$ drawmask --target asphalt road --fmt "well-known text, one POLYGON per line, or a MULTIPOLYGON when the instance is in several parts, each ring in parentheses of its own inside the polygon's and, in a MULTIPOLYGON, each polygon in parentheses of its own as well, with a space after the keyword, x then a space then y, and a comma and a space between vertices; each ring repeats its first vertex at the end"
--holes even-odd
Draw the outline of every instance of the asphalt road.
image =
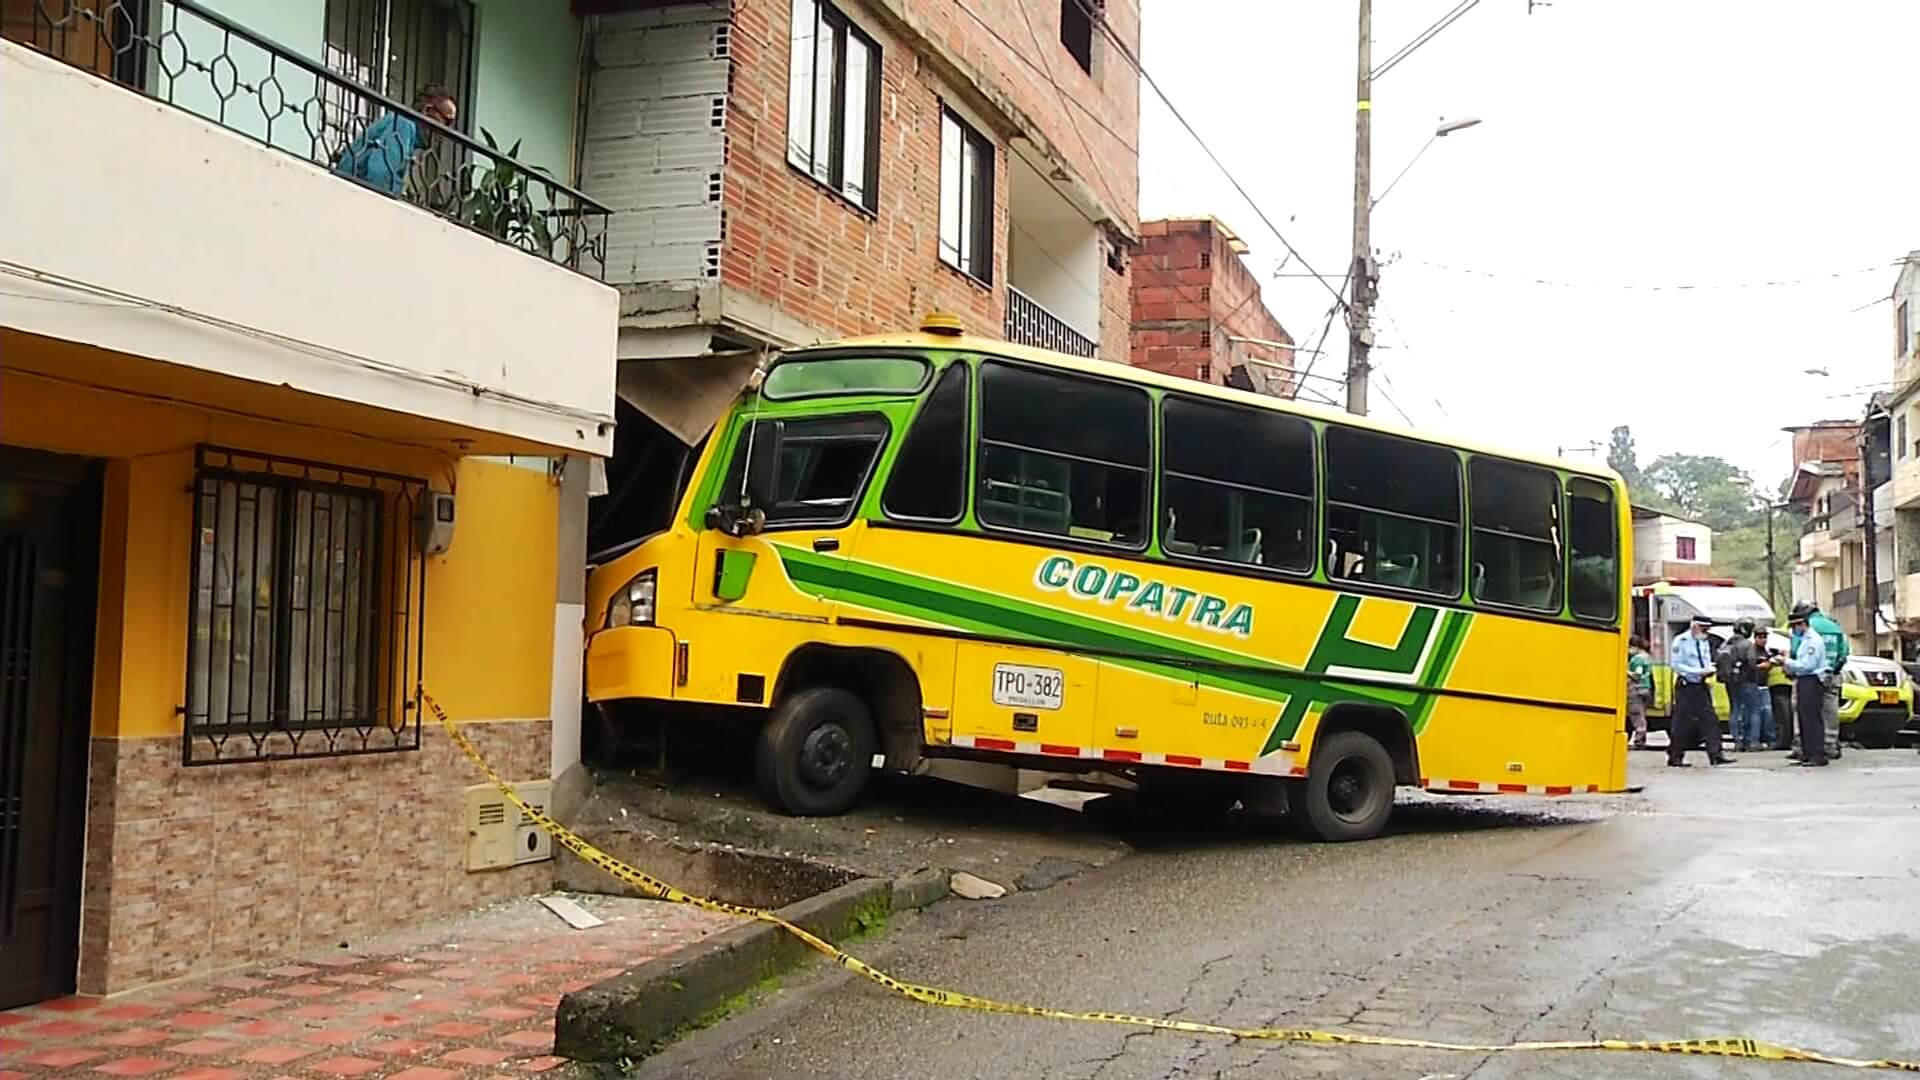
MULTIPOLYGON (((1165 1015, 1239 1026, 1316 1027, 1475 1042, 1610 1036, 1648 1038, 1742 1034, 1849 1055, 1920 1058, 1920 755, 1907 751, 1854 751, 1827 770, 1790 769, 1780 754, 1750 755, 1734 767, 1664 770, 1659 754, 1635 754, 1631 769, 1644 794, 1607 799, 1403 798, 1392 835, 1364 844, 1320 846, 1244 825, 1135 838, 1141 852, 1044 890, 987 902, 946 901, 857 950, 902 977, 985 995, 1067 1007, 1165 1015)), ((940 1009, 910 1003, 824 965, 793 976, 752 1009, 683 1041, 640 1066, 639 1077, 1056 1078, 1222 1077, 1846 1076, 1825 1066, 1625 1054, 1483 1055, 1418 1050, 1274 1045, 940 1009)))

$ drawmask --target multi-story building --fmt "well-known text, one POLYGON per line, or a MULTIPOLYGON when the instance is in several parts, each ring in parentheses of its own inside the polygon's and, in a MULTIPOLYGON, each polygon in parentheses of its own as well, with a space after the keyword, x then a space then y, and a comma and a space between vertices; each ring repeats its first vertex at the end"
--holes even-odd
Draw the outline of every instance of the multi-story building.
POLYGON ((1893 333, 1893 384, 1884 406, 1891 418, 1892 479, 1893 567, 1895 617, 1906 659, 1920 655, 1920 249, 1906 254, 1891 292, 1893 333))
POLYGON ((732 4, 592 4, 621 11, 589 17, 584 51, 588 72, 582 149, 582 190, 615 210, 607 235, 607 280, 621 288, 619 396, 653 421, 626 425, 609 470, 609 509, 596 508, 596 539, 623 540, 661 519, 660 501, 620 502, 625 481, 678 460, 679 445, 697 442, 765 349, 852 335, 912 328, 931 309, 955 313, 970 330, 1124 363, 1129 354, 1129 256, 1137 240, 1138 4, 1127 0, 1086 7, 1054 0, 736 0, 732 4))
POLYGON ((1793 470, 1787 501, 1807 515, 1807 524, 1801 536, 1793 579, 1793 600, 1815 603, 1842 624, 1851 638, 1864 642, 1867 636, 1865 512, 1863 508, 1866 474, 1862 451, 1863 421, 1830 420, 1786 429, 1792 436, 1793 470))
POLYGON ((516 848, 467 821, 475 779, 433 725, 423 686, 513 779, 544 784, 555 806, 579 780, 578 666, 588 493, 609 487, 590 524, 623 540, 665 512, 685 456, 768 348, 912 326, 930 309, 955 313, 972 329, 1123 363, 1129 357, 1129 259, 1137 241, 1138 3, 1022 0, 734 0, 731 4, 528 0, 12 0, 0 6, 0 168, 8 191, 0 231, 0 639, 21 675, 0 729, 29 767, 0 771, 1 852, 29 843, 41 877, 0 879, 0 1007, 71 989, 106 993, 222 967, 534 886, 538 870, 493 866, 516 848))
POLYGON ((1652 508, 1637 505, 1632 507, 1633 537, 1633 584, 1640 585, 1661 581, 1680 581, 1710 578, 1714 576, 1712 561, 1713 529, 1706 524, 1652 508))
POLYGON ((1280 396, 1292 396, 1294 383, 1294 341, 1261 299, 1259 282, 1243 262, 1248 247, 1224 224, 1212 218, 1150 220, 1141 225, 1141 243, 1132 264, 1132 364, 1160 372, 1280 396))
POLYGON ((600 282, 606 209, 571 186, 584 24, 564 4, 451 0, 74 0, 0 6, 0 275, 0 747, 0 1008, 68 992, 108 993, 245 963, 538 887, 550 872, 515 863, 514 814, 491 795, 499 825, 473 825, 500 846, 470 844, 470 786, 482 781, 438 729, 427 695, 460 722, 501 770, 541 799, 550 780, 577 778, 582 539, 590 464, 611 446, 619 292, 600 282))

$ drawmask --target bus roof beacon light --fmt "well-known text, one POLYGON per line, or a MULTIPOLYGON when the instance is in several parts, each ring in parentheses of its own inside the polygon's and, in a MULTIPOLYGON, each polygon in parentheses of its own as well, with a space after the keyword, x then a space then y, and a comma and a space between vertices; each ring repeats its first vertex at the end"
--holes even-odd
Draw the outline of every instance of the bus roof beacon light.
POLYGON ((958 316, 947 312, 934 311, 927 314, 923 320, 921 327, 922 332, 942 336, 960 336, 964 334, 964 328, 958 316))
POLYGON ((447 492, 429 491, 424 496, 417 518, 418 542, 423 553, 428 556, 442 555, 449 550, 454 533, 455 519, 454 494, 447 492))

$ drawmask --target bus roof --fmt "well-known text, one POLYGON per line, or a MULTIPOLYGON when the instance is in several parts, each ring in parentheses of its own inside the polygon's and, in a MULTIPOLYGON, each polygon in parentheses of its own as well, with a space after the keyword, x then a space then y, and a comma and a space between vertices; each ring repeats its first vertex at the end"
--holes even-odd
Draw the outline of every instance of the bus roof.
POLYGON ((788 350, 791 354, 821 349, 863 347, 974 352, 1118 380, 1332 422, 1567 471, 1616 483, 1621 479, 1610 467, 1509 449, 1451 436, 1443 436, 1322 406, 1238 390, 1102 360, 1093 359, 971 335, 913 332, 856 337, 788 350))

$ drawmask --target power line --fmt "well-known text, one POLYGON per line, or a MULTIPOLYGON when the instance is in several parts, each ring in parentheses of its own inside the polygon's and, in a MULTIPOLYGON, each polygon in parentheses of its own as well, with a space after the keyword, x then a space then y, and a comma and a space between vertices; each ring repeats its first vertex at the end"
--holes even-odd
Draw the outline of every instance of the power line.
MULTIPOLYGON (((1300 374, 1296 383, 1296 394, 1306 378, 1311 377, 1313 368, 1316 364, 1326 340, 1334 318, 1340 309, 1340 304, 1335 304, 1328 309, 1327 315, 1313 348, 1310 352, 1306 368, 1300 374)), ((1344 290, 1344 278, 1342 287, 1344 290)))
POLYGON ((1372 70, 1369 76, 1370 80, 1377 80, 1431 39, 1476 6, 1480 0, 1463 0, 1457 6, 1372 70))
POLYGON ((1389 392, 1390 383, 1382 372, 1380 392, 1382 396, 1408 426, 1413 427, 1418 426, 1406 412, 1397 403, 1389 392))
MULTIPOLYGON (((955 4, 957 8, 966 14, 1006 50, 1006 54, 1012 56, 1037 73, 1046 74, 1041 65, 1024 53, 982 17, 964 4, 955 4)), ((1137 157, 1139 152, 1138 147, 1119 131, 1112 127, 1089 106, 1068 97, 1068 102, 1137 157)))
MULTIPOLYGON (((1095 176, 1099 179, 1102 196, 1109 205, 1113 202, 1112 190, 1100 161, 1092 152, 1090 145, 1075 119, 1066 94, 1053 75, 1050 66, 1042 64, 1039 70, 1061 103, 1063 114, 1087 158, 1095 176)), ((1045 55, 1025 4, 1020 4, 1019 8, 1021 16, 1036 55, 1045 55)))
MULTIPOLYGON (((1376 309, 1393 329, 1402 347, 1418 367, 1424 368, 1416 355, 1416 351, 1402 326, 1388 309, 1376 309)), ((1450 421, 1452 417, 1439 397, 1435 395, 1430 398, 1442 418, 1450 421)), ((1383 373, 1383 383, 1388 377, 1383 373)))
POLYGON ((1291 243, 1201 136, 1108 22, 1102 12, 1095 10, 1091 0, 1073 0, 1076 4, 1113 44, 1131 68, 1137 73, 1254 213, 1264 226, 1273 234, 1292 257, 1297 259, 1332 294, 1337 305, 1344 308, 1346 300, 1325 276, 1316 271, 1295 246, 1291 243))
POLYGON ((1613 283, 1591 282, 1575 282, 1530 276, 1523 273, 1508 274, 1469 268, 1462 268, 1410 258, 1412 264, 1435 270, 1492 280, 1501 280, 1544 287, 1578 289, 1588 288, 1627 291, 1700 291, 1789 287, 1834 280, 1870 273, 1881 273, 1892 264, 1884 264, 1788 279, 1734 282, 1654 283, 1621 282, 1613 283))

